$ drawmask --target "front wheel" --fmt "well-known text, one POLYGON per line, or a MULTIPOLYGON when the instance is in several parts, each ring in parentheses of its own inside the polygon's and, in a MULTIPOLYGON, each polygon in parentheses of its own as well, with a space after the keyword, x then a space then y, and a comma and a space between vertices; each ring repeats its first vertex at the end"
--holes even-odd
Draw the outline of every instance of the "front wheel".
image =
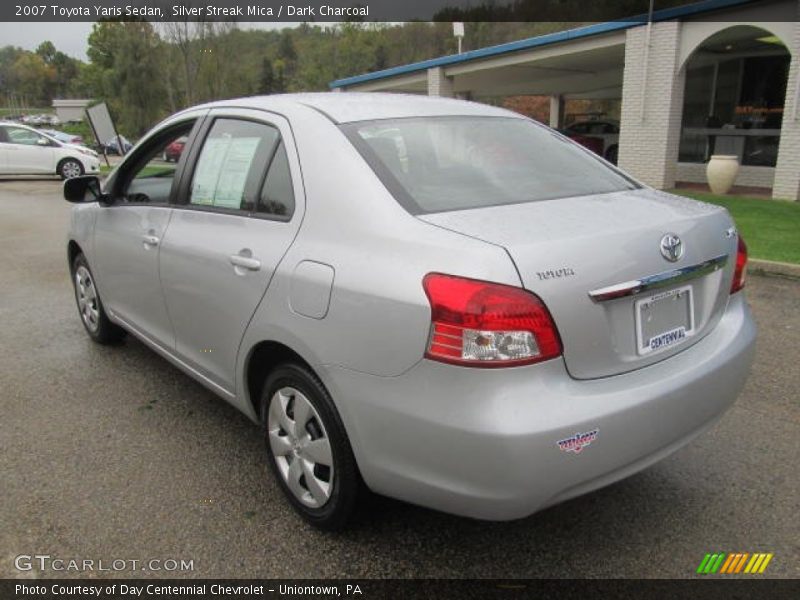
POLYGON ((101 344, 110 344, 121 340, 125 335, 125 331, 110 321, 105 311, 97 291, 93 275, 83 254, 78 254, 73 261, 72 270, 76 301, 82 322, 87 333, 93 340, 101 344))
POLYGON ((83 165, 78 160, 69 158, 71 159, 65 159, 59 164, 58 173, 63 180, 69 179, 83 175, 84 171, 83 165))
POLYGON ((306 367, 295 364, 285 364, 276 368, 266 379, 261 400, 261 418, 269 465, 291 505, 306 521, 321 529, 336 530, 344 527, 354 511, 360 485, 360 478, 354 457, 343 425, 329 394, 319 379, 306 367))

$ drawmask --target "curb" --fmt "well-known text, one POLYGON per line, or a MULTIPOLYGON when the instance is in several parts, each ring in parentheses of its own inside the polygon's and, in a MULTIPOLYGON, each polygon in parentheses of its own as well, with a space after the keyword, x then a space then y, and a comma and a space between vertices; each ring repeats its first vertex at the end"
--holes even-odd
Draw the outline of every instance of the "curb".
POLYGON ((748 273, 756 275, 775 276, 791 279, 800 280, 800 265, 796 264, 758 259, 749 259, 748 264, 748 273))

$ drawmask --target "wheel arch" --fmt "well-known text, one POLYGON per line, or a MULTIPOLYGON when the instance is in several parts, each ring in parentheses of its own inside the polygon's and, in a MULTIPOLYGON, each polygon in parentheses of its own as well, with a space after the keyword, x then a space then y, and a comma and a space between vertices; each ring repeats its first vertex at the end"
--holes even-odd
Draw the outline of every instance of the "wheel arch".
POLYGON ((284 343, 273 340, 263 340, 254 345, 248 354, 245 366, 246 404, 252 410, 255 417, 260 419, 259 408, 260 398, 267 375, 280 364, 292 362, 302 365, 309 370, 319 379, 319 375, 307 360, 306 360, 297 352, 284 343))
POLYGON ((70 239, 67 246, 67 255, 70 272, 72 272, 73 268, 73 264, 78 254, 85 254, 79 244, 74 240, 70 239))

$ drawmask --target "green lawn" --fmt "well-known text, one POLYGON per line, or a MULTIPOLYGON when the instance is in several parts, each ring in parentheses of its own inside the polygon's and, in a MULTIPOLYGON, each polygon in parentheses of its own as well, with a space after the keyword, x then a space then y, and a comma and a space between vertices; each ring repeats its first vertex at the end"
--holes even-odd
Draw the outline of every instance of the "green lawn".
POLYGON ((792 202, 753 198, 723 196, 688 190, 674 190, 675 193, 722 206, 728 209, 735 221, 748 246, 749 255, 754 258, 800 264, 800 202, 792 202))
POLYGON ((52 108, 35 108, 27 107, 23 110, 18 108, 0 107, 0 119, 4 119, 10 115, 31 114, 51 114, 54 112, 52 108))

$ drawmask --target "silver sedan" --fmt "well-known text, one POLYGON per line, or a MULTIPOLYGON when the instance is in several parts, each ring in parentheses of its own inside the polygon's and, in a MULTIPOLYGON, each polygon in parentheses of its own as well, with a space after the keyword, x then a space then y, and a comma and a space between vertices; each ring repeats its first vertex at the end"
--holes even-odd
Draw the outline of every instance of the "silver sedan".
POLYGON ((742 292, 748 254, 725 209, 652 190, 553 130, 514 113, 476 103, 413 96, 339 93, 247 98, 194 107, 168 118, 144 137, 102 185, 95 176, 67 180, 64 197, 74 203, 67 253, 80 316, 92 340, 114 344, 130 333, 262 426, 266 460, 292 506, 315 526, 332 529, 344 526, 366 489, 451 513, 489 520, 514 519, 629 476, 675 451, 716 422, 741 391, 753 357, 755 327, 742 292), (184 136, 187 142, 177 164, 161 161, 166 146, 184 136))

